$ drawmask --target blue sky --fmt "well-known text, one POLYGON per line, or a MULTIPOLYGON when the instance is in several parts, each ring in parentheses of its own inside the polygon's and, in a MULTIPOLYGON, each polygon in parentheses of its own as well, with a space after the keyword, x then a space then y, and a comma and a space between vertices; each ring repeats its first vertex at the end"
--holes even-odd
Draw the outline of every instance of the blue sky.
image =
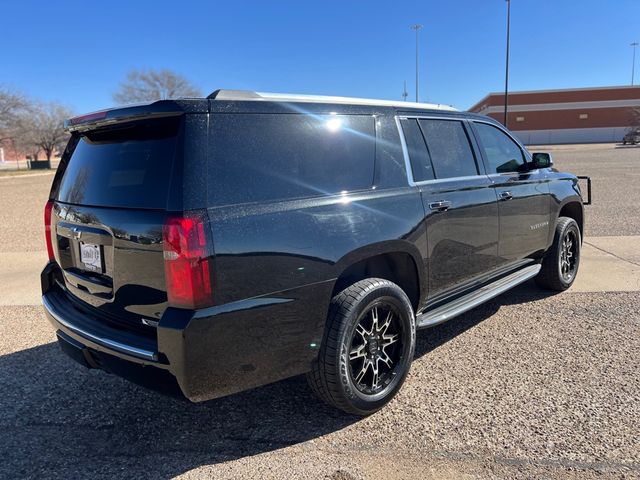
MULTIPOLYGON (((177 2, 144 0, 107 2, 4 0, 2 10, 0 82, 38 98, 63 102, 80 113, 112 105, 111 95, 130 68, 170 68, 186 76, 206 94, 220 88, 400 99, 405 78, 411 100, 415 91, 415 37, 408 25, 421 22, 421 100, 453 104, 459 108, 468 108, 487 93, 503 89, 506 0, 338 1, 289 1, 177 2)), ((510 89, 521 90, 629 84, 631 74, 631 41, 640 41, 640 0, 512 0, 512 19, 510 89)))

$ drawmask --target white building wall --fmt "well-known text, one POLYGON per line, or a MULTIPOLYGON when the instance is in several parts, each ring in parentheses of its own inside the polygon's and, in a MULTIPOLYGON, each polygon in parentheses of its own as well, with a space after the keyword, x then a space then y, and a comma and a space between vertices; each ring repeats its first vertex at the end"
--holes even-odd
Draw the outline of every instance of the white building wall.
POLYGON ((569 144, 590 143, 614 143, 621 142, 629 127, 607 127, 605 128, 589 128, 567 129, 535 130, 530 130, 512 131, 524 144, 535 145, 569 144))

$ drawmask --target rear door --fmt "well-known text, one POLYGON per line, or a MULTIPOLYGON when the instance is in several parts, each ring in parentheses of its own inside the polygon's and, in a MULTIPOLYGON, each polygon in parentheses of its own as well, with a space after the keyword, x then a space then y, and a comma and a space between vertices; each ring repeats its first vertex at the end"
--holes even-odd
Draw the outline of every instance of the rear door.
POLYGON ((551 201, 546 169, 529 170, 528 165, 528 154, 505 130, 491 123, 475 121, 472 122, 489 177, 493 182, 498 200, 500 219, 499 255, 501 263, 506 265, 542 252, 546 249, 550 231, 551 201))
POLYGON ((495 268, 497 261, 498 231, 498 215, 496 198, 490 181, 484 173, 481 163, 475 157, 466 121, 461 119, 404 117, 400 119, 411 166, 411 182, 419 187, 424 205, 428 248, 429 300, 452 290, 495 268))
POLYGON ((166 294, 162 242, 162 229, 168 210, 178 207, 182 194, 182 167, 184 115, 170 118, 147 120, 109 126, 73 135, 52 188, 53 209, 52 230, 55 257, 62 270, 65 289, 80 306, 93 309, 108 319, 146 330, 159 320, 166 306, 166 294))

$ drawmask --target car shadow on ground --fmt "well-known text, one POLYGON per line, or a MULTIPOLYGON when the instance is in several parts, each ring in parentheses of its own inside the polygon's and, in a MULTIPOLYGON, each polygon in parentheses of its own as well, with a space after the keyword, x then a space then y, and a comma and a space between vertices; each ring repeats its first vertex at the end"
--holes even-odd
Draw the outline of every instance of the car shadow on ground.
MULTIPOLYGON (((170 478, 199 466, 219 463, 254 455, 307 441, 348 427, 359 419, 326 406, 311 394, 303 377, 297 377, 246 392, 200 404, 193 404, 150 392, 104 372, 86 370, 64 357, 55 342, 0 357, 0 420, 3 431, 0 437, 0 477, 44 476, 49 477, 105 477, 170 478)), ((491 316, 503 305, 534 301, 549 295, 527 284, 440 326, 418 333, 417 356, 423 356, 491 316)))

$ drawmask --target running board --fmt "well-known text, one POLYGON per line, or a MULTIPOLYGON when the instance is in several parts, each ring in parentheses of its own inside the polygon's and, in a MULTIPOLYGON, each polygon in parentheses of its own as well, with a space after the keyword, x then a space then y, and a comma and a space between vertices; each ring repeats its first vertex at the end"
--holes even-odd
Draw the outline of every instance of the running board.
POLYGON ((416 324, 417 328, 428 328, 445 322, 479 305, 536 276, 541 269, 541 265, 537 264, 526 267, 485 286, 473 291, 446 304, 421 314, 416 317, 416 324))

